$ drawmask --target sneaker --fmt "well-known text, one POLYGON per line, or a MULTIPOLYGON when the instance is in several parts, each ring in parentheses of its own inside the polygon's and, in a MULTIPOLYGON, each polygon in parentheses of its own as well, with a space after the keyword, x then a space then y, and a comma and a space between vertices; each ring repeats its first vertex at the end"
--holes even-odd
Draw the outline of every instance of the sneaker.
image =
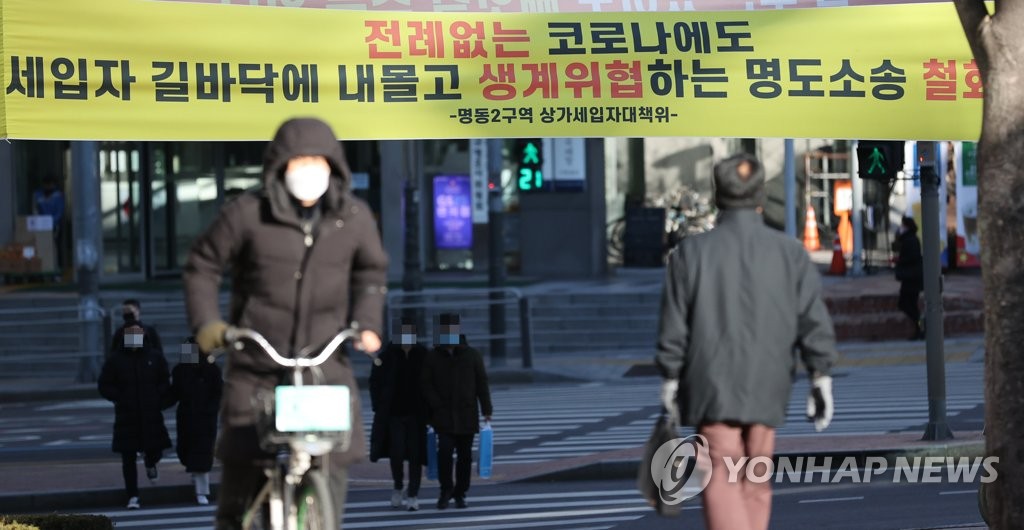
POLYGON ((197 495, 196 497, 196 501, 198 505, 208 505, 209 503, 208 497, 204 495, 197 495))
POLYGON ((468 508, 468 504, 466 502, 464 497, 456 497, 455 500, 455 504, 456 508, 461 509, 463 509, 468 508))
POLYGON ((406 505, 408 511, 419 511, 419 506, 417 497, 408 497, 406 505))
POLYGON ((153 467, 146 467, 146 475, 151 483, 156 483, 159 478, 159 474, 157 469, 154 465, 153 467))
POLYGON ((131 497, 128 502, 127 505, 127 509, 139 509, 140 507, 139 501, 138 497, 131 497))
POLYGON ((403 491, 397 489, 393 491, 391 498, 391 508, 401 508, 403 505, 403 491))
POLYGON ((442 510, 447 509, 449 505, 451 497, 449 494, 442 492, 437 502, 437 509, 442 510))

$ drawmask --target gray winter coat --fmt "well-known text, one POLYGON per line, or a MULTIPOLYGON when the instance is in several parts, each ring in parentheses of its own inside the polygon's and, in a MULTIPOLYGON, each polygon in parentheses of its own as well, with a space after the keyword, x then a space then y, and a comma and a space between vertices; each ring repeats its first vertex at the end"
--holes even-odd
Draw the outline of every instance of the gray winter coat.
MULTIPOLYGON (((284 123, 267 149, 264 161, 264 188, 239 196, 224 206, 219 216, 193 246, 184 270, 185 292, 191 327, 197 330, 207 323, 222 318, 217 304, 222 272, 230 267, 232 278, 232 298, 227 323, 260 331, 280 354, 290 356, 308 345, 321 345, 355 320, 361 329, 381 333, 387 261, 370 207, 349 192, 349 174, 340 145, 326 125, 316 119, 297 119, 284 123), (297 155, 325 155, 332 169, 330 188, 320 201, 321 210, 311 234, 307 236, 281 176, 288 160, 297 155)), ((286 372, 260 351, 252 348, 228 355, 221 418, 225 427, 217 452, 219 458, 251 459, 256 451, 252 399, 260 390, 272 391, 286 372)), ((342 384, 351 387, 353 432, 351 448, 340 461, 345 463, 366 456, 357 385, 348 359, 340 352, 321 367, 326 384, 342 384)))
POLYGON ((821 295, 821 278, 806 252, 796 240, 765 226, 760 214, 752 209, 723 210, 715 230, 686 238, 672 253, 667 267, 660 319, 656 361, 664 378, 679 378, 680 421, 687 426, 706 422, 727 421, 776 427, 784 423, 792 382, 797 370, 796 350, 800 352, 804 365, 813 372, 827 375, 837 356, 833 325, 821 295))

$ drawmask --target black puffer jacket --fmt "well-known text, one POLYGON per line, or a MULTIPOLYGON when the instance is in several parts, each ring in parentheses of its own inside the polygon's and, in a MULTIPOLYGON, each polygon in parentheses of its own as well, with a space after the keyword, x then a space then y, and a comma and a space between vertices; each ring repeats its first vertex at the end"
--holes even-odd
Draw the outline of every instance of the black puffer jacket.
POLYGON ((413 450, 417 451, 420 462, 425 462, 426 446, 425 437, 428 408, 422 392, 420 381, 423 363, 429 351, 419 344, 414 345, 407 354, 399 344, 391 343, 379 356, 382 365, 372 367, 369 381, 371 402, 374 415, 371 433, 370 460, 374 462, 382 458, 388 458, 390 451, 390 420, 394 417, 413 417, 417 426, 424 434, 418 438, 422 443, 413 448, 406 448, 407 459, 414 455, 408 454, 413 450))
POLYGON ((153 328, 142 325, 144 331, 143 348, 123 348, 126 325, 119 329, 114 336, 110 356, 103 365, 97 388, 102 396, 115 404, 115 419, 112 446, 113 452, 133 452, 162 450, 172 446, 161 410, 164 406, 169 384, 168 367, 162 351, 158 336, 153 328))
POLYGON ((429 422, 438 433, 451 434, 471 434, 479 431, 480 415, 491 416, 493 411, 487 376, 481 354, 471 347, 459 345, 450 350, 439 346, 430 351, 423 365, 422 376, 422 388, 428 404, 430 417, 429 422))
POLYGON ((923 283, 923 262, 921 246, 916 230, 902 232, 893 244, 893 249, 898 255, 895 267, 895 278, 902 282, 908 282, 915 285, 923 283))
MULTIPOLYGON (((306 346, 323 344, 341 329, 357 322, 361 329, 381 332, 387 261, 370 207, 349 192, 350 175, 339 144, 330 128, 318 119, 293 119, 283 124, 265 152, 263 188, 240 196, 225 205, 218 217, 194 245, 184 269, 185 293, 190 323, 194 330, 221 317, 217 303, 222 271, 230 267, 233 278, 230 313, 226 319, 230 324, 259 331, 281 354, 289 356, 306 346), (329 189, 320 200, 320 214, 311 234, 306 234, 283 180, 283 170, 290 158, 305 155, 324 155, 333 169, 329 189)), ((261 390, 271 390, 286 373, 262 352, 252 348, 229 354, 221 421, 225 426, 217 456, 249 460, 256 446, 252 429, 255 419, 251 399, 261 390)), ((359 395, 349 360, 340 352, 321 368, 327 383, 347 385, 351 388, 352 446, 339 461, 344 463, 365 457, 365 443, 360 416, 359 395)))
POLYGON ((223 384, 220 370, 217 365, 203 361, 195 364, 180 363, 172 370, 172 382, 169 394, 169 404, 177 403, 176 417, 177 439, 176 449, 178 458, 188 472, 208 472, 213 466, 213 452, 217 431, 217 420, 223 384))

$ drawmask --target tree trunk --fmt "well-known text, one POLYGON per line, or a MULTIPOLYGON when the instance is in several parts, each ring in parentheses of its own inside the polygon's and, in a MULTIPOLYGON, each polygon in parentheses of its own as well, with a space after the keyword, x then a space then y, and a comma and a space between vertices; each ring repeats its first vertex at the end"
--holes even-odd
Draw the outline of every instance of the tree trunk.
POLYGON ((985 309, 985 334, 986 450, 988 455, 998 457, 998 478, 989 491, 990 523, 994 529, 1024 529, 1024 437, 1024 277, 1024 123, 1024 31, 1024 2, 1017 0, 996 2, 996 13, 988 16, 981 0, 955 0, 965 32, 981 71, 984 87, 983 129, 978 148, 979 200, 978 208, 985 309))

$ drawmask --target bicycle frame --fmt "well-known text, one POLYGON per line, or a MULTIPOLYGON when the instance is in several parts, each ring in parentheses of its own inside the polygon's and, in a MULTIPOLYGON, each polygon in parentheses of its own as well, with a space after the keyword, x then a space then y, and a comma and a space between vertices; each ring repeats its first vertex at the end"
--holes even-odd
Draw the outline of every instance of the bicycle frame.
MULTIPOLYGON (((294 501, 297 490, 313 467, 313 458, 325 455, 337 447, 346 450, 350 442, 351 429, 337 433, 315 432, 279 432, 274 428, 262 424, 266 420, 276 418, 277 408, 276 396, 282 387, 278 386, 274 401, 263 395, 256 396, 261 400, 257 430, 260 434, 260 446, 276 449, 275 459, 260 462, 268 479, 246 511, 242 524, 245 530, 251 529, 257 516, 261 514, 264 505, 268 506, 269 530, 298 530, 298 510, 294 501)), ((344 342, 358 338, 358 331, 350 329, 343 330, 327 343, 317 356, 308 358, 311 348, 303 348, 295 358, 282 357, 265 338, 256 331, 230 327, 225 334, 225 341, 238 351, 243 349, 245 340, 252 342, 278 364, 291 370, 292 387, 303 388, 303 371, 314 368, 326 362, 344 342)), ((333 501, 329 498, 319 500, 329 507, 333 501)), ((319 387, 315 382, 305 388, 319 387)), ((334 513, 333 509, 328 508, 325 513, 334 513)))

